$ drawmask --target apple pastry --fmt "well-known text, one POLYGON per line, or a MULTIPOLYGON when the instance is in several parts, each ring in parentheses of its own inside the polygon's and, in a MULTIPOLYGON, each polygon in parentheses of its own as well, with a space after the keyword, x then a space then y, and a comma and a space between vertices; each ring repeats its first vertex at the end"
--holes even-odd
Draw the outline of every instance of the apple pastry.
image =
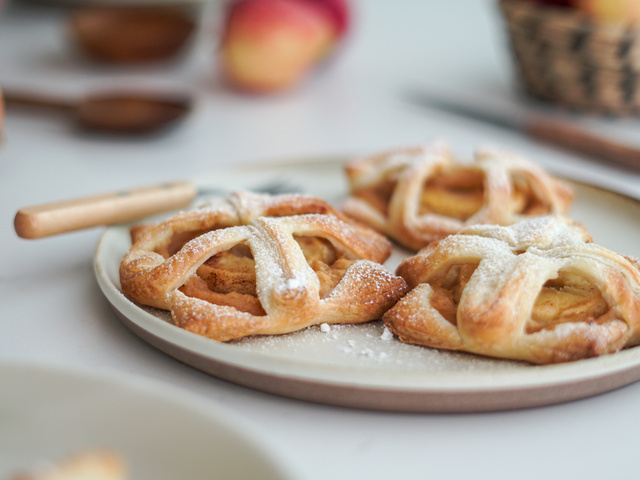
POLYGON ((124 460, 120 454, 116 452, 105 450, 88 450, 75 453, 58 462, 52 464, 47 468, 36 472, 30 473, 18 474, 12 477, 11 480, 126 480, 128 477, 127 466, 124 460))
POLYGON ((446 145, 438 144, 408 148, 356 159, 347 164, 346 171, 350 187, 350 194, 343 206, 343 211, 352 217, 370 226, 409 249, 417 250, 434 241, 456 232, 465 226, 484 223, 488 224, 509 225, 526 217, 547 214, 565 214, 573 198, 573 192, 567 184, 549 175, 539 167, 526 160, 508 152, 487 149, 476 152, 474 162, 455 161, 446 145))
POLYGON ((404 342, 540 364, 570 361, 612 353, 640 343, 640 261, 622 256, 593 243, 584 229, 561 216, 543 216, 521 221, 511 226, 479 225, 466 227, 458 233, 430 245, 400 264, 396 272, 406 279, 411 291, 383 316, 384 324, 404 342))
POLYGON ((404 279, 390 273, 381 265, 392 253, 388 239, 370 229, 351 221, 324 201, 305 195, 285 195, 273 196, 239 192, 225 198, 216 199, 205 208, 181 213, 157 225, 142 225, 132 229, 133 245, 121 262, 120 275, 122 290, 127 297, 142 304, 169 310, 176 325, 192 332, 220 341, 226 341, 252 335, 283 334, 321 323, 359 323, 377 319, 407 291, 404 279))

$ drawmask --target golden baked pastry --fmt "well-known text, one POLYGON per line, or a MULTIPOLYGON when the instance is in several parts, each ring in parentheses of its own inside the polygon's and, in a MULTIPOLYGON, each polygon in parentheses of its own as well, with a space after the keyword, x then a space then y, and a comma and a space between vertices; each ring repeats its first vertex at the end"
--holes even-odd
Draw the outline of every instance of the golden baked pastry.
POLYGON ((404 342, 541 364, 569 361, 611 353, 640 342, 640 264, 637 259, 622 256, 593 243, 584 229, 561 216, 543 216, 523 221, 507 227, 487 225, 470 226, 451 236, 430 245, 400 264, 397 273, 404 277, 412 290, 383 316, 384 323, 404 342))
POLYGON ((239 192, 214 202, 206 208, 181 213, 158 225, 138 227, 131 232, 135 242, 121 262, 120 275, 122 290, 127 297, 142 304, 169 310, 176 325, 192 332, 220 341, 226 341, 250 335, 281 334, 323 323, 360 323, 378 318, 406 292, 405 280, 387 272, 381 264, 391 254, 391 246, 387 239, 370 229, 354 223, 323 201, 309 196, 297 195, 270 196, 239 192))
POLYGON ((13 476, 11 480, 124 480, 128 478, 126 466, 124 460, 119 453, 105 450, 89 450, 75 453, 41 471, 27 474, 20 474, 13 476))
POLYGON ((464 163, 454 160, 448 148, 441 143, 428 146, 417 146, 356 159, 347 164, 346 171, 350 186, 350 194, 343 206, 343 211, 352 217, 372 227, 410 249, 416 250, 457 231, 465 226, 480 223, 509 225, 521 219, 536 215, 565 213, 573 197, 572 191, 567 184, 549 175, 536 165, 511 153, 495 150, 484 150, 477 152, 473 162, 464 163))

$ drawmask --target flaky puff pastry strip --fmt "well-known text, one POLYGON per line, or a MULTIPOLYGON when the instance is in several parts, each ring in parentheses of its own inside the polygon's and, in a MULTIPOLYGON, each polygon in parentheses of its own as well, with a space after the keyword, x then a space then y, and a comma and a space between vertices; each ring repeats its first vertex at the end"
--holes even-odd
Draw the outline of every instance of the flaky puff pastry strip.
POLYGON ((404 342, 542 364, 570 361, 612 353, 640 343, 640 267, 636 259, 624 257, 593 243, 583 228, 560 216, 544 216, 519 222, 509 227, 486 225, 472 226, 427 247, 401 263, 397 272, 406 279, 412 290, 384 315, 383 321, 404 342))
POLYGON ((406 290, 405 280, 387 272, 381 264, 390 255, 390 244, 385 238, 369 229, 344 220, 322 201, 299 196, 297 202, 289 196, 280 199, 257 196, 243 192, 232 196, 227 202, 197 211, 183 213, 145 232, 124 257, 120 269, 121 285, 126 296, 142 304, 170 310, 176 325, 198 334, 220 341, 226 341, 250 335, 283 334, 321 323, 359 323, 379 318, 406 290), (208 301, 204 295, 191 296, 185 293, 197 291, 204 283, 197 273, 198 269, 218 253, 227 251, 238 245, 248 246, 255 264, 255 291, 264 315, 250 313, 229 305, 208 301), (325 239, 348 265, 342 277, 328 294, 321 298, 319 277, 309 264, 295 236, 325 239), (168 247, 176 237, 184 236, 188 231, 202 232, 173 252, 168 247), (304 203, 320 204, 320 210, 328 213, 296 213, 311 210, 304 203), (260 216, 265 212, 271 215, 284 213, 285 216, 260 216), (276 206, 282 200, 282 209, 276 206))
POLYGON ((567 184, 551 176, 535 164, 512 153, 495 149, 483 149, 476 152, 473 162, 462 162, 454 159, 448 147, 440 142, 431 145, 406 148, 352 160, 344 168, 350 185, 350 194, 342 206, 343 211, 352 217, 372 227, 410 249, 417 250, 432 242, 454 233, 466 226, 480 223, 508 225, 532 215, 553 214, 565 214, 573 198, 573 192, 567 184))

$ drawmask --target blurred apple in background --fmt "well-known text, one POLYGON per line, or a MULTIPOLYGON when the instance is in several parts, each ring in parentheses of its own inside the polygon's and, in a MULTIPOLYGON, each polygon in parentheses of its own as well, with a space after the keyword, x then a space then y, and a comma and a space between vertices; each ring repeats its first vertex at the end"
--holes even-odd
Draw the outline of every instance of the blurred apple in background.
POLYGON ((332 53, 349 28, 349 8, 345 0, 235 0, 228 5, 223 22, 220 56, 223 71, 231 85, 244 90, 259 93, 267 93, 286 89, 298 83, 310 73, 314 67, 332 53))
POLYGON ((574 6, 588 14, 592 18, 599 21, 634 23, 640 22, 640 0, 573 0, 574 6))

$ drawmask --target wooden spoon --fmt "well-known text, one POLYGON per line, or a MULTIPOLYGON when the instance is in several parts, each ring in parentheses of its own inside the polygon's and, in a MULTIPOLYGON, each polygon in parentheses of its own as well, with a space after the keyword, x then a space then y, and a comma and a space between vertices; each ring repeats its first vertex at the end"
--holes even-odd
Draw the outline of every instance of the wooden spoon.
POLYGON ((80 47, 89 56, 100 61, 117 64, 125 64, 151 62, 163 60, 175 55, 182 47, 190 36, 195 26, 194 22, 183 8, 164 6, 125 6, 103 7, 83 7, 72 14, 70 22, 70 31, 80 47))
POLYGON ((192 100, 188 95, 173 93, 122 92, 95 94, 79 99, 61 98, 43 94, 12 91, 5 89, 4 98, 7 108, 16 106, 41 108, 64 112, 74 117, 78 126, 84 129, 106 133, 133 134, 151 133, 168 126, 184 117, 191 110, 192 100))

